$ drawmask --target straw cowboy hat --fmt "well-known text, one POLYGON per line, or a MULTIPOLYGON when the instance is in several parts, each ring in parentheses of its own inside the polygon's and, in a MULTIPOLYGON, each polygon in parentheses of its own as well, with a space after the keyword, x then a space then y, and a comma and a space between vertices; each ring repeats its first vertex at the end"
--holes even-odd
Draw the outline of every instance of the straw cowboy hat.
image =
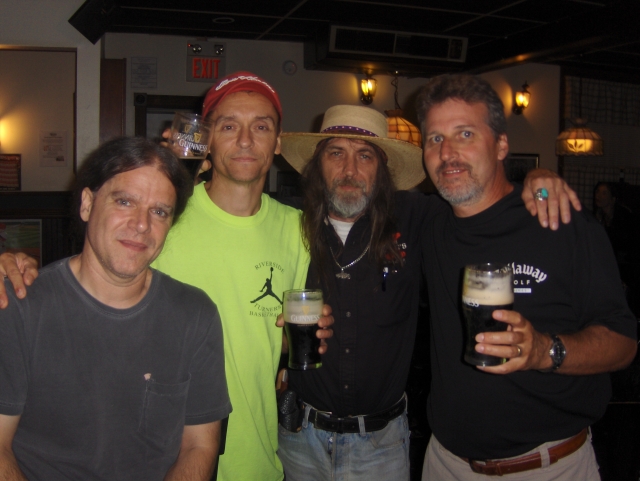
POLYGON ((317 145, 321 140, 329 138, 343 138, 367 141, 380 147, 386 154, 388 158, 388 167, 397 190, 407 190, 419 184, 425 177, 425 173, 422 163, 422 149, 405 141, 387 138, 388 128, 386 118, 376 110, 367 107, 347 105, 337 105, 328 109, 325 113, 320 133, 288 132, 283 133, 281 139, 282 156, 300 173, 314 154, 317 145), (353 133, 344 133, 345 130, 353 133))

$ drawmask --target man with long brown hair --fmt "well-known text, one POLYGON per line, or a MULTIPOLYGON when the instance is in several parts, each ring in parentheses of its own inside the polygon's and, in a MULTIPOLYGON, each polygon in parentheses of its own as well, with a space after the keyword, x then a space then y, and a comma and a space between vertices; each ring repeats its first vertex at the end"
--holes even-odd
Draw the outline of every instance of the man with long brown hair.
POLYGON ((366 479, 397 480, 409 478, 409 433, 404 392, 407 379, 415 334, 419 293, 420 259, 419 239, 422 222, 411 222, 426 217, 421 195, 395 191, 410 188, 426 177, 421 165, 421 149, 411 144, 387 138, 387 124, 384 115, 367 107, 338 105, 328 109, 325 115, 321 134, 282 134, 282 154, 302 175, 301 184, 303 195, 302 232, 312 258, 306 287, 321 287, 336 319, 334 334, 340 340, 323 355, 323 368, 311 371, 289 371, 289 387, 305 402, 301 432, 279 431, 279 453, 288 480, 331 479, 347 472, 351 479, 366 479))
MULTIPOLYGON (((335 319, 333 338, 326 340, 329 348, 323 356, 321 369, 306 371, 289 371, 289 387, 301 400, 301 426, 281 425, 279 432, 279 454, 288 481, 339 479, 393 481, 409 479, 409 432, 404 391, 408 376, 417 323, 421 277, 421 242, 424 226, 428 223, 435 197, 403 191, 416 185, 426 177, 421 164, 422 149, 406 142, 387 138, 387 122, 382 114, 368 107, 337 105, 326 111, 320 133, 283 133, 282 154, 291 165, 302 174, 301 184, 303 195, 302 232, 312 258, 306 287, 321 287, 335 319)), ((545 186, 550 190, 559 183, 545 181, 545 186)), ((532 200, 532 182, 527 189, 532 200)))

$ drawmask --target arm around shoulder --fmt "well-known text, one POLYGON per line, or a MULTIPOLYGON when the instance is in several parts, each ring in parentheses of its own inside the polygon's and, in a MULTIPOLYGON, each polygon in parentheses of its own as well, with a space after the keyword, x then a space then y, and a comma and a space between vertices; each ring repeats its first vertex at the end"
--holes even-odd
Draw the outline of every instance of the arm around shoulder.
POLYGON ((0 414, 0 481, 27 481, 27 479, 19 468, 17 461, 13 453, 12 446, 13 439, 20 420, 20 416, 10 416, 0 414))
POLYGON ((210 423, 197 425, 189 425, 185 426, 180 450, 177 460, 169 470, 165 477, 165 481, 209 481, 214 471, 217 458, 220 441, 221 425, 221 420, 210 423))

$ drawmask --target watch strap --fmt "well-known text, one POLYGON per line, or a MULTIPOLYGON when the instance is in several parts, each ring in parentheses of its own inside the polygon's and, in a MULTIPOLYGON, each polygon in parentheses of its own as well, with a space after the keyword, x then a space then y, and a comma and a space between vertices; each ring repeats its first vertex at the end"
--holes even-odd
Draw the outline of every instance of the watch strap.
POLYGON ((553 362, 552 371, 556 371, 562 364, 566 355, 566 349, 563 342, 557 335, 552 333, 550 336, 553 342, 549 352, 550 357, 551 357, 553 362))

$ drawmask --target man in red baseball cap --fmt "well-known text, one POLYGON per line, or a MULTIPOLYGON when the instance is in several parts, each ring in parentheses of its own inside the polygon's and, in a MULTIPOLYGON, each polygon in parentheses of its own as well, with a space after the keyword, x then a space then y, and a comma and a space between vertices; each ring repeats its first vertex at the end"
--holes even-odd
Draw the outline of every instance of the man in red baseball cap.
MULTIPOLYGON (((262 191, 275 154, 280 153, 282 109, 277 93, 266 81, 249 72, 237 72, 222 79, 207 92, 203 107, 203 116, 211 123, 210 152, 212 167, 212 179, 195 187, 193 195, 180 221, 169 233, 163 252, 153 266, 177 279, 203 289, 217 305, 221 315, 224 335, 226 374, 233 411, 229 418, 225 450, 219 461, 218 480, 258 480, 278 481, 283 479, 282 466, 276 454, 278 438, 276 398, 274 384, 282 346, 282 330, 274 324, 281 309, 282 291, 304 287, 309 258, 300 236, 298 211, 273 200, 262 191), (270 280, 271 290, 264 291, 265 279, 270 280)), ((329 326, 334 320, 330 317, 321 319, 321 326, 329 326)), ((319 330, 321 338, 331 336, 331 330, 319 330)))
MULTIPOLYGON (((275 109, 278 115, 277 123, 279 132, 282 119, 282 110, 279 98, 276 91, 265 81, 256 75, 246 71, 239 71, 224 78, 217 84, 210 88, 206 95, 203 103, 202 116, 211 120, 208 116, 223 99, 236 92, 253 92, 262 95, 270 101, 275 109)), ((207 158, 200 167, 198 174, 207 171, 212 168, 212 164, 207 158)), ((166 139, 171 134, 168 128, 163 134, 166 139)))
POLYGON ((205 97, 202 114, 205 117, 225 98, 232 93, 244 91, 249 92, 255 92, 262 95, 270 101, 276 110, 279 116, 278 120, 281 121, 282 117, 282 110, 279 98, 275 90, 267 82, 250 72, 240 71, 223 78, 220 82, 209 90, 205 97))

